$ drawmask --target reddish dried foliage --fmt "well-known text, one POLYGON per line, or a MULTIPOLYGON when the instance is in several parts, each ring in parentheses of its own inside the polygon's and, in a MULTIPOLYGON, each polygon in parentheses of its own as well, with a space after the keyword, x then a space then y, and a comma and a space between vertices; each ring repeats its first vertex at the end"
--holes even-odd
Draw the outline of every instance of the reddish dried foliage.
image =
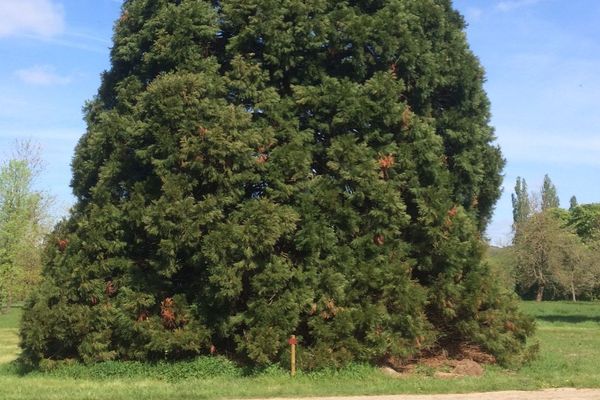
POLYGON ((58 247, 61 252, 65 251, 69 243, 68 239, 62 239, 57 241, 59 242, 57 243, 58 247))
POLYGON ((140 322, 146 321, 148 319, 149 315, 148 311, 144 310, 142 310, 138 316, 137 321, 140 322))
POLYGON ((338 312, 342 310, 342 308, 338 307, 335 305, 335 301, 332 299, 330 299, 326 301, 325 306, 326 309, 324 310, 320 313, 321 317, 325 320, 327 320, 331 319, 336 316, 338 312))
POLYGON ((397 80, 397 65, 396 63, 392 63, 390 67, 390 72, 395 80, 396 78, 397 80))
POLYGON ((205 137, 208 132, 208 129, 204 127, 200 126, 199 126, 197 131, 199 136, 201 137, 205 137))
POLYGON ((268 159, 268 155, 263 153, 258 155, 256 162, 259 164, 262 164, 266 163, 268 159))
POLYGON ((108 281, 106 284, 105 291, 106 295, 110 297, 114 296, 116 294, 117 290, 117 289, 115 285, 112 281, 108 281))
POLYGON ((161 316, 164 326, 169 329, 173 329, 177 327, 174 309, 174 303, 172 298, 167 298, 161 302, 161 316))
POLYGON ((382 170, 386 171, 392 167, 395 163, 395 159, 393 155, 386 155, 388 156, 384 156, 378 160, 379 165, 382 170))
POLYGON ((453 218, 457 215, 458 209, 455 205, 453 208, 448 211, 448 217, 453 218))

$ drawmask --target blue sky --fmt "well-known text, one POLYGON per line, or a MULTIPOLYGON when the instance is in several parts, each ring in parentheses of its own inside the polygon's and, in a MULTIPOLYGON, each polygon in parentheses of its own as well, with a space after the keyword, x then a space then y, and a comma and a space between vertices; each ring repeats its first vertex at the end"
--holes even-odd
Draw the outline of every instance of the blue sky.
MULTIPOLYGON (((567 205, 571 195, 576 195, 580 203, 600 202, 600 40, 600 0, 454 0, 455 5, 468 21, 467 38, 487 71, 486 89, 492 103, 492 122, 507 161, 504 194, 498 205, 488 234, 495 244, 507 244, 510 239, 511 212, 510 195, 517 175, 524 177, 532 190, 541 185, 544 174, 548 173, 556 185, 563 205, 567 205)), ((42 145, 48 168, 37 184, 57 197, 57 213, 65 212, 73 200, 70 193, 70 162, 75 144, 85 130, 81 110, 86 100, 93 97, 98 87, 100 73, 109 66, 108 54, 111 41, 113 21, 119 16, 120 0, 0 0, 0 160, 5 157, 16 139, 30 138, 42 145)))
POLYGON ((496 244, 507 244, 510 239, 510 227, 512 220, 512 208, 510 198, 517 176, 525 177, 530 189, 539 190, 544 176, 547 172, 557 187, 562 206, 568 207, 570 196, 576 195, 580 203, 600 202, 600 23, 600 0, 510 0, 503 1, 479 0, 456 0, 455 5, 463 14, 468 22, 467 37, 474 52, 479 57, 487 72, 486 90, 492 104, 492 123, 507 162, 505 170, 504 193, 497 206, 493 222, 488 230, 488 234, 496 244))
POLYGON ((109 67, 109 49, 111 42, 113 21, 119 16, 120 2, 113 0, 0 0, 0 159, 5 159, 17 139, 26 139, 30 138, 42 146, 47 168, 37 184, 55 196, 57 205, 55 213, 64 214, 73 200, 69 184, 71 175, 70 164, 75 144, 85 130, 85 125, 82 119, 82 105, 94 96, 99 85, 101 72, 109 67))

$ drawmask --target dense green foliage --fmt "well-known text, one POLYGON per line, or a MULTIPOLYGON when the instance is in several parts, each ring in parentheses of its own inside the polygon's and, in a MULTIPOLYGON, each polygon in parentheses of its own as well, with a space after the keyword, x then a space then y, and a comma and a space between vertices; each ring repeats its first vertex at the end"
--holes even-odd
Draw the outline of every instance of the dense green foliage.
POLYGON ((555 186, 552 182, 548 174, 545 174, 541 190, 541 207, 542 211, 548 210, 553 208, 557 208, 561 205, 558 197, 557 190, 555 186))
POLYGON ((447 0, 282 1, 234 0, 129 0, 116 24, 111 69, 104 74, 99 94, 86 108, 87 130, 74 155, 72 187, 78 200, 69 219, 57 228, 45 255, 44 283, 27 304, 22 327, 23 360, 35 364, 49 358, 94 361, 178 359, 213 352, 258 365, 286 360, 288 335, 297 334, 303 349, 299 361, 304 368, 358 361, 377 362, 406 359, 423 350, 458 341, 477 344, 503 362, 519 362, 533 324, 518 311, 516 303, 494 281, 481 259, 484 247, 480 238, 498 197, 503 161, 489 124, 489 104, 482 87, 484 72, 466 44, 463 20, 447 0))
POLYGON ((600 267, 598 258, 591 249, 554 214, 547 211, 534 214, 524 223, 520 225, 520 229, 515 238, 513 250, 516 256, 516 271, 521 292, 526 294, 529 290, 535 290, 537 300, 542 301, 545 292, 547 298, 561 298, 568 297, 575 301, 580 294, 589 297, 597 286, 600 273, 600 267))
POLYGON ((35 153, 35 149, 29 142, 17 143, 16 153, 8 159, 0 162, 0 312, 6 312, 14 302, 23 301, 33 286, 38 282, 41 266, 40 254, 44 236, 48 231, 48 196, 33 187, 34 181, 39 165, 39 160, 35 153))
POLYGON ((574 208, 578 206, 578 202, 576 196, 574 195, 570 198, 569 205, 570 203, 569 209, 570 211, 574 209, 574 208))
POLYGON ((570 209, 566 219, 567 226, 574 230, 580 238, 594 248, 598 248, 600 244, 600 204, 596 203, 592 204, 588 204, 576 205, 570 209))
POLYGON ((513 228, 516 232, 519 224, 527 220, 532 212, 532 206, 530 196, 528 190, 526 181, 520 177, 517 177, 514 192, 511 196, 513 211, 513 228))
POLYGON ((156 400, 184 399, 259 398, 295 398, 350 395, 355 396, 412 393, 458 393, 506 390, 531 390, 543 388, 566 387, 591 388, 600 386, 600 303, 545 302, 539 303, 523 302, 520 307, 527 313, 536 317, 538 328, 535 339, 541 344, 538 358, 519 370, 508 370, 494 366, 485 366, 484 376, 449 379, 434 378, 432 368, 417 368, 415 373, 399 379, 387 376, 372 366, 352 364, 342 369, 331 370, 300 371, 295 379, 290 379, 288 371, 271 366, 263 370, 255 370, 248 374, 219 357, 202 357, 193 361, 154 364, 128 361, 113 361, 85 366, 73 362, 45 371, 35 371, 21 376, 13 363, 7 363, 16 357, 18 346, 16 314, 0 315, 0 397, 4 400, 21 400, 90 399, 123 400, 139 397, 156 400))
POLYGON ((512 246, 500 247, 489 246, 483 259, 490 265, 491 272, 495 277, 498 283, 503 287, 510 291, 515 291, 517 274, 516 267, 516 259, 513 248, 512 246))
POLYGON ((514 231, 513 246, 506 250, 514 255, 512 261, 506 258, 498 259, 505 269, 514 271, 518 290, 524 298, 534 297, 539 301, 545 299, 569 298, 575 302, 577 298, 596 299, 600 286, 600 258, 596 255, 600 244, 600 207, 596 204, 578 205, 575 195, 571 198, 569 210, 559 208, 559 201, 556 188, 547 174, 538 194, 528 193, 525 181, 517 177, 513 201, 514 231), (535 197, 541 198, 541 203, 535 207, 535 197))

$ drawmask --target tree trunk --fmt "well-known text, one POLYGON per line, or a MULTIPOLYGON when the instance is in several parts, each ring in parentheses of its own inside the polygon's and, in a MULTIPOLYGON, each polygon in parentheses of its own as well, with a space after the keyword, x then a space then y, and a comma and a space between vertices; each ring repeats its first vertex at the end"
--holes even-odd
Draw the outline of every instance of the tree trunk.
POLYGON ((541 302, 543 298, 544 287, 545 286, 542 285, 538 286, 536 297, 536 302, 541 302))
POLYGON ((576 296, 574 283, 572 280, 571 285, 572 301, 574 302, 578 301, 576 299, 576 296))

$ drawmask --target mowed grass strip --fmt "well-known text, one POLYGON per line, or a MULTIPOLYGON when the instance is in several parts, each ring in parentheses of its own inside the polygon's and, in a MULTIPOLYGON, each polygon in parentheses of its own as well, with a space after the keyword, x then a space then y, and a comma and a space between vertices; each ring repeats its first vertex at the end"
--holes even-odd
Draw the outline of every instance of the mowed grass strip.
POLYGON ((9 362, 18 354, 17 337, 18 310, 0 317, 0 399, 130 399, 134 397, 149 399, 215 399, 219 398, 317 396, 420 393, 457 393, 514 389, 527 390, 560 387, 600 387, 600 303, 547 302, 540 304, 525 302, 522 310, 535 316, 538 322, 538 333, 535 339, 540 342, 541 352, 537 360, 517 371, 509 371, 496 366, 487 366, 485 376, 442 380, 430 376, 431 371, 424 370, 419 374, 398 379, 389 378, 370 366, 354 365, 339 371, 321 371, 310 373, 301 373, 292 380, 285 371, 275 367, 249 374, 230 365, 227 361, 207 358, 185 363, 153 365, 138 363, 109 363, 89 367, 78 365, 61 368, 50 373, 35 372, 21 377, 9 362))
POLYGON ((18 342, 19 342, 18 335, 18 326, 21 314, 21 309, 17 307, 12 308, 8 314, 0 315, 0 364, 8 363, 16 359, 19 353, 18 342))
POLYGON ((584 302, 522 302, 522 308, 526 313, 535 316, 538 328, 537 339, 540 344, 540 355, 536 361, 522 368, 518 374, 532 378, 542 382, 549 382, 558 386, 569 387, 600 387, 600 303, 584 302))
POLYGON ((14 329, 2 328, 0 331, 0 364, 8 363, 16 359, 19 353, 18 344, 18 330, 14 329))

